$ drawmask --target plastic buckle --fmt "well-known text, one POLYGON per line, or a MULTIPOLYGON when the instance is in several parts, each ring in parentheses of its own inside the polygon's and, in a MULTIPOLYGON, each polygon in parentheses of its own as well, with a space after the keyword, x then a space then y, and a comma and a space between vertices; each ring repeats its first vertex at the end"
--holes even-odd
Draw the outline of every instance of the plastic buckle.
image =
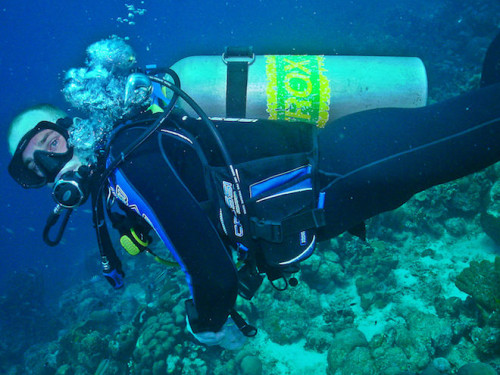
POLYGON ((246 264, 238 271, 238 282, 239 280, 238 289, 238 294, 242 297, 248 300, 252 299, 256 292, 260 287, 263 281, 264 277, 258 273, 256 269, 246 264))
POLYGON ((256 327, 249 325, 241 316, 236 310, 232 309, 230 313, 230 315, 233 320, 233 321, 244 336, 249 337, 253 337, 257 334, 257 330, 256 327))
POLYGON ((114 269, 109 272, 103 272, 103 274, 107 280, 113 287, 115 289, 119 289, 124 286, 123 276, 116 270, 114 269))
POLYGON ((238 260, 240 261, 244 261, 247 259, 249 250, 247 247, 240 243, 237 243, 236 246, 236 251, 238 255, 238 260))
POLYGON ((316 228, 319 228, 326 225, 326 221, 324 209, 322 208, 316 208, 318 209, 313 209, 312 212, 314 223, 316 228))
POLYGON ((277 243, 281 243, 283 240, 283 233, 281 224, 274 222, 266 220, 259 220, 254 217, 250 219, 250 224, 252 236, 255 239, 261 238, 270 242, 277 243))

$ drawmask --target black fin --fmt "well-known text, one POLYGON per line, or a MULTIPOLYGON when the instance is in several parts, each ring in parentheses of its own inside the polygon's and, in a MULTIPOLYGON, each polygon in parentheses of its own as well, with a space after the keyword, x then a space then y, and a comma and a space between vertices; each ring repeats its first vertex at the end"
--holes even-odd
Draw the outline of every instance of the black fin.
POLYGON ((480 86, 482 87, 490 85, 496 83, 500 82, 500 32, 490 45, 487 50, 483 64, 480 86))
POLYGON ((362 240, 366 242, 366 227, 364 222, 361 222, 361 223, 349 229, 348 231, 351 235, 359 237, 362 240))

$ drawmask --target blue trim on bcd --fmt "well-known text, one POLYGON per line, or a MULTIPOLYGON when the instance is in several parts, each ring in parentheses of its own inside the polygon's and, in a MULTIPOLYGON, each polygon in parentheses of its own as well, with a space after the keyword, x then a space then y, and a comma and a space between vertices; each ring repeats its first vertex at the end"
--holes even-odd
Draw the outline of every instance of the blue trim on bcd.
MULTIPOLYGON (((287 183, 293 180, 298 178, 303 177, 311 173, 312 166, 308 165, 293 170, 267 179, 260 182, 255 183, 250 186, 250 197, 255 197, 279 186, 287 183)), ((310 184, 309 188, 313 186, 309 178, 308 180, 310 184)), ((290 191, 290 188, 283 191, 290 191)))
POLYGON ((176 250, 173 244, 167 234, 163 229, 159 221, 154 212, 135 190, 132 186, 119 170, 115 170, 109 179, 109 183, 112 188, 114 195, 129 207, 133 209, 142 217, 146 217, 152 227, 161 239, 176 261, 180 266, 185 275, 192 296, 193 294, 193 289, 191 277, 176 250), (127 198, 125 202, 121 196, 117 192, 117 186, 124 194, 125 192, 127 198), (113 179, 117 183, 113 184, 113 179))

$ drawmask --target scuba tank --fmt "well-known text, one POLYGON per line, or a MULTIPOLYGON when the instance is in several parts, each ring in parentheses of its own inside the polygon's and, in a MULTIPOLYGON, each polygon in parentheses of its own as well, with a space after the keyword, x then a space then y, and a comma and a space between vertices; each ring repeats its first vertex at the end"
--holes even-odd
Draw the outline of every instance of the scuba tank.
MULTIPOLYGON (((255 56, 251 49, 237 48, 228 48, 222 56, 194 56, 185 58, 174 64, 171 68, 180 78, 181 86, 204 110, 210 117, 222 117, 251 118, 308 122, 323 126, 329 121, 358 111, 384 107, 418 107, 426 105, 427 95, 427 78, 425 68, 422 61, 415 57, 357 56, 270 55, 255 56)), ((189 106, 181 102, 179 106, 190 115, 196 115, 189 106)))

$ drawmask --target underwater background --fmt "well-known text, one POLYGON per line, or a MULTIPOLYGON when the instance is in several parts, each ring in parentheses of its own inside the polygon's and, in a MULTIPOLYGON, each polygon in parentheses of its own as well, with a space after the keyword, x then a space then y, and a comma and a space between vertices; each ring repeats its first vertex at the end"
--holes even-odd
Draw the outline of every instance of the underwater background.
MULTIPOLYGON (((97 247, 88 203, 73 214, 61 245, 51 249, 40 239, 46 218, 54 205, 48 189, 25 192, 6 173, 9 157, 6 140, 0 151, 1 235, 0 290, 0 374, 304 374, 496 374, 500 368, 500 261, 496 260, 500 250, 500 166, 421 193, 399 209, 368 221, 368 245, 346 234, 320 246, 314 255, 303 264, 298 287, 278 293, 266 282, 251 303, 240 301, 239 308, 260 331, 239 353, 198 346, 184 330, 183 300, 187 297, 184 276, 175 269, 166 269, 145 256, 138 260, 121 254, 127 276, 125 290, 113 291, 100 275, 97 247)), ((87 45, 114 34, 126 39, 136 52, 139 65, 154 63, 168 67, 187 55, 220 55, 226 46, 252 45, 256 54, 392 55, 421 57, 426 67, 429 81, 429 102, 439 101, 478 86, 482 60, 487 47, 500 28, 500 4, 497 0, 393 1, 284 0, 250 1, 138 0, 122 1, 53 1, 3 0, 0 6, 0 96, 1 140, 5 140, 10 119, 26 107, 48 102, 69 110, 61 93, 65 70, 83 65, 87 45)), ((156 240, 158 253, 164 251, 156 240)))

